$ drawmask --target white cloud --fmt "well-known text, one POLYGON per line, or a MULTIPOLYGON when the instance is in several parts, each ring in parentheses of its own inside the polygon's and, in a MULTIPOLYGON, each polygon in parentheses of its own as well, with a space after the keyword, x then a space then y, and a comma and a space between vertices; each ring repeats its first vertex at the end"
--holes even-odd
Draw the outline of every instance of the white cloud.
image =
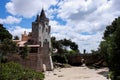
POLYGON ((59 8, 57 12, 58 13, 57 17, 62 19, 66 21, 67 22, 66 25, 59 25, 58 22, 53 21, 57 24, 50 24, 55 27, 53 27, 53 35, 57 37, 59 39, 64 38, 68 38, 74 41, 79 44, 79 48, 82 52, 84 48, 85 49, 89 52, 92 50, 93 50, 97 49, 99 44, 102 39, 103 33, 105 29, 106 26, 111 24, 111 23, 116 17, 120 16, 120 1, 116 0, 108 0, 110 1, 104 0, 71 0, 64 0, 66 1, 62 1, 58 4, 59 8))
MULTIPOLYGON (((56 39, 61 39, 66 38, 76 42, 79 46, 79 48, 81 52, 85 49, 89 52, 92 50, 97 49, 99 44, 102 39, 103 33, 105 29, 106 26, 110 24, 116 17, 120 16, 120 1, 118 0, 79 0, 59 0, 59 2, 58 4, 58 0, 33 0, 12 0, 6 4, 6 8, 8 12, 14 15, 21 16, 29 18, 35 15, 39 12, 40 12, 42 7, 44 7, 47 13, 47 17, 48 15, 50 19, 53 19, 49 21, 52 28, 51 31, 52 36, 56 36, 58 38, 56 39), (62 19, 62 20, 66 21, 66 24, 64 25, 60 25, 61 20, 56 20, 56 18, 62 19), (53 5, 57 5, 57 8, 55 8, 51 9, 50 6, 55 6, 53 5), (55 19, 53 18, 56 17, 55 19)), ((16 34, 21 35, 21 33, 26 29, 21 27, 17 27, 14 29, 10 30, 12 34, 16 34), (17 33, 20 32, 20 34, 17 33)), ((28 31, 31 29, 27 29, 28 31)))
POLYGON ((21 18, 17 18, 12 16, 7 16, 6 19, 1 19, 0 17, 0 23, 3 24, 9 24, 20 23, 22 19, 21 18))
MULTIPOLYGON (((92 50, 94 50, 98 48, 97 45, 98 47, 100 40, 101 42, 101 38, 102 34, 98 33, 89 35, 82 34, 81 32, 84 32, 81 30, 82 31, 78 31, 76 30, 80 28, 74 27, 76 28, 69 26, 64 26, 59 24, 55 21, 51 21, 50 23, 52 27, 51 31, 52 29, 51 33, 53 37, 54 36, 59 40, 60 39, 67 38, 65 39, 70 39, 78 44, 79 46, 80 51, 84 50, 82 49, 87 49, 88 53, 89 52, 92 50), (90 46, 92 47, 89 47, 90 46)), ((84 28, 83 30, 85 31, 84 28)))
POLYGON ((7 11, 12 14, 15 15, 16 13, 14 9, 15 7, 12 2, 8 2, 5 7, 6 7, 7 11))
POLYGON ((53 5, 57 3, 57 1, 55 0, 48 0, 50 1, 46 0, 33 0, 35 1, 31 0, 12 0, 6 4, 6 8, 8 12, 14 15, 17 15, 29 18, 36 15, 39 11, 40 13, 41 8, 44 7, 44 9, 47 9, 51 6, 49 5, 53 5))
POLYGON ((14 36, 12 37, 16 36, 20 36, 19 37, 21 40, 21 36, 24 32, 25 30, 27 33, 27 34, 32 31, 31 30, 30 28, 24 28, 19 26, 15 26, 13 27, 8 28, 8 31, 14 36))

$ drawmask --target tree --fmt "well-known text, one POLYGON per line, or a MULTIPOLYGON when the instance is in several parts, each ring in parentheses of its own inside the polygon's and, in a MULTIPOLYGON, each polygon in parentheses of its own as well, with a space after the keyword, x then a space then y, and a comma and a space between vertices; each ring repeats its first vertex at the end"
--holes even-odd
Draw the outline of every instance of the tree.
POLYGON ((120 76, 120 17, 117 18, 113 21, 111 25, 107 26, 105 32, 104 31, 104 36, 103 37, 104 41, 101 42, 100 47, 100 51, 102 55, 103 55, 105 59, 108 64, 108 66, 110 70, 112 73, 112 80, 120 80, 120 78, 117 76, 120 76))
POLYGON ((11 55, 14 53, 16 53, 18 49, 18 45, 17 47, 16 43, 9 39, 4 39, 0 45, 0 53, 2 57, 3 62, 5 59, 6 61, 6 56, 10 54, 11 55))
POLYGON ((101 47, 98 49, 98 50, 100 54, 100 55, 108 64, 107 64, 109 67, 109 64, 108 60, 109 62, 108 57, 109 59, 108 50, 108 42, 106 41, 102 41, 99 46, 101 47))
POLYGON ((83 53, 86 54, 86 49, 85 50, 84 48, 83 53))
POLYGON ((27 45, 25 45, 21 51, 20 54, 23 59, 25 59, 28 55, 29 49, 27 45))
POLYGON ((72 49, 70 50, 77 52, 75 53, 79 53, 78 45, 74 42, 73 42, 70 40, 65 39, 61 40, 56 40, 55 36, 54 38, 53 36, 51 39, 52 46, 53 48, 57 48, 58 49, 58 53, 62 54, 60 53, 66 53, 71 52, 66 49, 68 48, 72 49))
POLYGON ((2 40, 9 38, 7 39, 12 39, 12 35, 10 34, 8 30, 6 30, 6 27, 5 29, 1 23, 0 25, 0 41, 4 41, 2 40))
POLYGON ((19 37, 18 36, 14 36, 14 40, 19 40, 19 37))
POLYGON ((63 53, 62 46, 60 42, 55 39, 57 38, 53 37, 51 39, 52 48, 55 49, 59 50, 56 52, 58 53, 63 53))
POLYGON ((57 49, 57 53, 56 51, 57 54, 52 54, 52 57, 53 61, 61 63, 68 63, 68 58, 67 57, 71 55, 75 55, 79 53, 78 46, 75 42, 73 42, 70 40, 64 39, 60 40, 56 40, 56 38, 54 37, 51 38, 52 47, 53 49, 57 49))

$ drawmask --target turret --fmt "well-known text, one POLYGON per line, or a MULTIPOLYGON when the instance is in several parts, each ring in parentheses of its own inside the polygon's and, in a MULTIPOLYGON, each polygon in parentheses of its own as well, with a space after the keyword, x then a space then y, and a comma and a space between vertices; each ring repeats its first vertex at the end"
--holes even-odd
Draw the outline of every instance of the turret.
POLYGON ((41 15, 37 15, 36 20, 36 22, 41 22, 42 23, 47 22, 48 24, 49 20, 47 17, 46 17, 44 9, 43 8, 40 14, 41 15))

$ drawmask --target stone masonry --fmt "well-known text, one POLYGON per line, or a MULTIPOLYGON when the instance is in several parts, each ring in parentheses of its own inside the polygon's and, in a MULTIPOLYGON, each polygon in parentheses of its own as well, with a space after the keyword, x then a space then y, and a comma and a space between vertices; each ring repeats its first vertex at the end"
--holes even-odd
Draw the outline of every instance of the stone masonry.
POLYGON ((27 35, 25 31, 23 35, 22 33, 22 37, 21 41, 18 41, 17 43, 19 46, 21 51, 22 49, 25 45, 26 43, 27 45, 27 46, 33 51, 29 53, 27 59, 25 60, 20 59, 18 56, 18 59, 17 57, 15 61, 23 65, 23 67, 28 67, 34 70, 39 71, 53 70, 53 65, 51 55, 50 48, 51 50, 51 38, 50 36, 51 26, 49 26, 49 20, 46 16, 44 11, 43 8, 40 15, 37 15, 37 17, 35 21, 33 22, 32 23, 32 32, 31 32, 27 35), (36 52, 33 52, 34 51, 36 52))
POLYGON ((32 23, 32 36, 31 40, 33 41, 33 45, 40 45, 38 49, 37 60, 37 70, 41 71, 42 70, 52 70, 53 69, 53 65, 51 57, 50 49, 51 47, 51 43, 50 32, 51 26, 49 26, 49 20, 46 16, 44 11, 43 8, 40 15, 37 15, 37 17, 35 21, 35 22, 32 23))

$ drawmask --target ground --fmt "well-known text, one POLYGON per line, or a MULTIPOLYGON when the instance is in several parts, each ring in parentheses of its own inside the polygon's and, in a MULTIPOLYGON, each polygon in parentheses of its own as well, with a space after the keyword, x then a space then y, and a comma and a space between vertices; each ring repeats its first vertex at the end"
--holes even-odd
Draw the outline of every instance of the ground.
POLYGON ((59 69, 61 68, 56 69, 53 71, 49 71, 45 72, 45 79, 43 80, 108 80, 106 76, 107 76, 108 70, 107 68, 95 69, 91 68, 93 69, 86 67, 72 67, 70 68, 63 68, 59 69))

